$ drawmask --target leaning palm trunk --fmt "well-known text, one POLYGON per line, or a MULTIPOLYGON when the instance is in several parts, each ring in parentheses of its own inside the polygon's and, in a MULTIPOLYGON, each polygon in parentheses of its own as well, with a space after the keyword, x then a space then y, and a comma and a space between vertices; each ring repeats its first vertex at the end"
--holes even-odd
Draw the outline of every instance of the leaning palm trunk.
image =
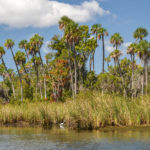
POLYGON ((23 88, 21 75, 19 71, 18 65, 16 63, 15 58, 11 47, 10 49, 13 56, 14 61, 16 66, 19 77, 21 89, 21 103, 23 100, 23 88))
POLYGON ((9 79, 11 83, 13 93, 14 99, 16 99, 16 95, 14 86, 10 73, 9 73, 4 61, 2 57, 1 59, 2 60, 2 64, 3 64, 8 75, 9 79))

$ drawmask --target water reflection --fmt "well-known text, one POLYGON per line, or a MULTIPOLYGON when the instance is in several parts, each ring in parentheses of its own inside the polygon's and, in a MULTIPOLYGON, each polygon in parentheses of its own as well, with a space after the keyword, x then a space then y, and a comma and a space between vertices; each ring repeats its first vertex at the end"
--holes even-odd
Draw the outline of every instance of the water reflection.
POLYGON ((50 130, 46 130, 39 128, 0 128, 0 150, 150 150, 150 128, 144 127, 146 128, 134 128, 110 129, 110 128, 97 131, 70 131, 66 129, 62 129, 62 130, 54 128, 55 129, 50 130))

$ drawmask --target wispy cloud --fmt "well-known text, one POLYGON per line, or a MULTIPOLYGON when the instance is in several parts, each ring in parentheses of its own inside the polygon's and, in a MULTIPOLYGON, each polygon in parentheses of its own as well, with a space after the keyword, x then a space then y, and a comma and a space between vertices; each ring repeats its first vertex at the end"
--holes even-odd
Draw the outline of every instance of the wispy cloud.
MULTIPOLYGON (((119 50, 121 50, 123 54, 126 54, 126 51, 127 47, 133 42, 126 42, 122 44, 119 48, 119 50)), ((105 47, 107 48, 105 48, 108 53, 110 53, 115 49, 109 41, 106 41, 105 43, 105 47)))
POLYGON ((102 16, 112 14, 107 10, 103 9, 100 5, 96 0, 88 1, 84 1, 82 4, 78 5, 73 5, 66 3, 56 1, 42 0, 0 0, 0 24, 3 24, 8 26, 9 27, 21 28, 28 27, 38 27, 40 28, 52 26, 57 24, 59 19, 63 16, 65 15, 73 19, 78 22, 86 22, 90 20, 96 15, 102 16))
POLYGON ((50 52, 51 52, 53 51, 48 48, 49 41, 48 41, 44 42, 44 43, 42 47, 42 51, 46 54, 50 52))

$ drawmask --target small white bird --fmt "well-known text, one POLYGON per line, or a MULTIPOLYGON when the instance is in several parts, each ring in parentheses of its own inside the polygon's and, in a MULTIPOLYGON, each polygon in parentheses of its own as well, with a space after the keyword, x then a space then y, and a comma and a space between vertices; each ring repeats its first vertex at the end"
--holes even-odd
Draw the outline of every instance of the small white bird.
POLYGON ((64 125, 65 121, 64 121, 58 125, 61 127, 59 128, 64 129, 64 125))

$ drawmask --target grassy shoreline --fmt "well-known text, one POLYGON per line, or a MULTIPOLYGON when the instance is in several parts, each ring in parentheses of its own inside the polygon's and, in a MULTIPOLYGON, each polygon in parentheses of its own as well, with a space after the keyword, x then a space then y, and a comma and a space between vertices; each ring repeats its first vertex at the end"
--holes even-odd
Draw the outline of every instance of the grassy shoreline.
POLYGON ((125 127, 149 126, 150 126, 150 97, 148 96, 141 99, 136 99, 132 100, 130 99, 126 99, 112 95, 106 95, 102 96, 100 93, 87 91, 82 93, 77 96, 75 100, 68 99, 66 102, 62 103, 38 102, 31 103, 26 101, 21 104, 10 104, 0 105, 0 126, 38 126, 43 127, 47 126, 49 127, 53 126, 58 125, 65 120, 65 127, 73 129, 97 129, 110 126, 125 127))

